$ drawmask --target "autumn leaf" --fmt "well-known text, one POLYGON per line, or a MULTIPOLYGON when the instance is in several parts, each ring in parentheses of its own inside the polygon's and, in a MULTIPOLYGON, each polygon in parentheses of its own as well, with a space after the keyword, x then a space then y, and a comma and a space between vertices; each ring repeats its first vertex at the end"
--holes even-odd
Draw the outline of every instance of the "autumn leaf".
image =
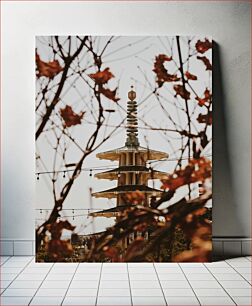
POLYGON ((180 95, 183 99, 188 100, 190 99, 190 92, 189 92, 185 89, 183 85, 174 85, 173 87, 176 92, 176 95, 174 96, 180 95))
POLYGON ((130 260, 136 256, 136 253, 141 252, 145 244, 144 242, 144 238, 142 237, 137 237, 128 247, 126 251, 125 258, 123 259, 127 262, 132 261, 130 260))
POLYGON ((207 113, 209 114, 202 115, 204 114, 199 114, 198 118, 197 119, 198 122, 201 123, 206 123, 208 125, 212 125, 212 112, 207 113))
POLYGON ((212 96, 208 88, 206 88, 204 92, 204 97, 202 98, 197 97, 195 98, 198 102, 199 106, 203 106, 208 102, 210 102, 212 96))
POLYGON ((67 105, 66 106, 64 109, 60 109, 60 114, 64 121, 66 126, 69 127, 80 124, 85 112, 81 112, 78 114, 77 114, 73 111, 71 106, 67 105))
POLYGON ((96 82, 94 83, 101 84, 106 84, 110 79, 114 77, 114 75, 109 71, 110 67, 109 69, 108 67, 103 70, 104 71, 99 71, 93 74, 89 74, 89 76, 96 82))
POLYGON ((135 191, 127 194, 126 195, 126 201, 130 203, 135 205, 139 204, 143 204, 143 203, 145 200, 145 195, 143 193, 138 190, 135 191))
POLYGON ((45 248, 50 258, 51 258, 56 261, 60 261, 65 259, 73 254, 73 248, 70 241, 68 240, 64 240, 52 239, 46 244, 46 248, 45 248))
POLYGON ((209 60, 206 56, 197 56, 197 59, 201 60, 205 65, 206 66, 206 70, 210 70, 211 71, 212 70, 212 66, 209 60))
POLYGON ((119 249, 116 247, 108 246, 104 246, 103 249, 105 256, 109 257, 110 258, 112 262, 118 262, 119 260, 119 249))
POLYGON ((212 42, 210 42, 206 37, 205 41, 198 40, 195 46, 197 51, 198 51, 198 52, 203 54, 204 53, 211 48, 212 48, 212 42))
POLYGON ((168 57, 168 56, 164 54, 161 54, 155 57, 154 69, 153 70, 156 74, 157 78, 157 82, 160 87, 162 86, 164 82, 173 82, 178 81, 181 79, 175 74, 169 74, 167 70, 164 66, 164 62, 173 60, 172 59, 172 57, 168 57))
POLYGON ((47 63, 41 60, 39 55, 36 52, 36 61, 37 71, 37 76, 38 78, 42 76, 47 77, 51 79, 56 75, 62 71, 63 69, 60 65, 58 60, 55 60, 47 63))
POLYGON ((186 70, 185 75, 188 80, 197 80, 197 76, 194 75, 187 71, 186 70))
POLYGON ((75 228, 75 226, 72 226, 69 221, 65 220, 66 221, 61 221, 51 224, 48 225, 47 228, 50 232, 52 237, 52 239, 60 239, 60 238, 64 229, 73 231, 75 228))
POLYGON ((121 99, 117 97, 116 96, 117 87, 114 91, 113 89, 113 91, 109 89, 105 89, 104 87, 101 87, 100 92, 102 94, 109 99, 115 102, 119 101, 121 99))
POLYGON ((205 158, 203 157, 202 157, 198 159, 194 159, 190 160, 189 164, 183 169, 175 171, 174 173, 169 175, 165 178, 161 180, 163 184, 161 188, 165 190, 175 190, 180 187, 187 184, 194 183, 200 181, 204 182, 206 178, 212 177, 211 176, 211 162, 205 158))

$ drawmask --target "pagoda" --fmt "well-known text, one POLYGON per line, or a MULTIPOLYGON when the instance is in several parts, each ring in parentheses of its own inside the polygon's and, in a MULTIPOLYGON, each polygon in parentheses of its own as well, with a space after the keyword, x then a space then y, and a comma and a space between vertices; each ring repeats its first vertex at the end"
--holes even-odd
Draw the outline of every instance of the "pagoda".
POLYGON ((136 92, 131 89, 128 94, 129 101, 127 103, 127 138, 124 146, 110 151, 103 152, 96 154, 97 158, 113 161, 118 161, 118 167, 109 171, 107 171, 95 174, 95 178, 102 179, 113 180, 117 181, 117 186, 113 188, 93 193, 92 196, 98 198, 116 199, 116 206, 112 208, 100 211, 90 213, 89 215, 95 217, 116 217, 116 221, 120 215, 120 212, 130 205, 134 205, 125 202, 125 195, 135 191, 139 191, 145 196, 144 205, 146 206, 150 206, 150 202, 153 197, 157 198, 161 196, 162 191, 148 186, 148 181, 152 179, 161 179, 166 173, 159 171, 147 167, 148 161, 160 160, 168 157, 168 154, 163 152, 154 150, 140 146, 138 135, 137 103, 135 100, 136 96, 136 92))

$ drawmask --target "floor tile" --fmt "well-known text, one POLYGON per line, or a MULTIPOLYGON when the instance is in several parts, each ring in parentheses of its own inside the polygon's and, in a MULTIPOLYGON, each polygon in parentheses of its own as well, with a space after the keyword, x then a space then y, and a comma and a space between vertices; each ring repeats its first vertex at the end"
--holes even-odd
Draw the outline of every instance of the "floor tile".
POLYGON ((96 273, 94 274, 99 274, 101 270, 101 268, 98 269, 94 268, 96 269, 90 268, 77 268, 76 272, 74 273, 79 274, 92 274, 96 273))
POLYGON ((221 286, 217 281, 213 280, 206 281, 198 280, 190 280, 190 283, 193 288, 200 288, 198 289, 203 288, 201 289, 206 288, 221 288, 221 286))
MULTIPOLYGON (((148 280, 150 281, 143 281, 133 280, 131 281, 130 282, 130 287, 133 288, 142 288, 149 289, 147 288, 154 289, 160 288, 160 284, 159 284, 158 280, 154 281, 148 280)), ((101 287, 101 284, 100 285, 101 287)))
POLYGON ((108 266, 108 264, 115 265, 125 265, 125 263, 93 263, 85 262, 81 262, 79 265, 79 267, 102 267, 102 266, 107 264, 108 266))
POLYGON ((236 272, 233 268, 229 267, 223 267, 225 268, 219 267, 210 267, 207 269, 211 270, 209 271, 215 275, 216 274, 228 274, 232 273, 231 274, 236 272))
POLYGON ((205 305, 213 306, 214 305, 220 306, 220 305, 224 306, 225 305, 235 305, 235 304, 230 297, 226 296, 227 297, 198 297, 199 300, 202 306, 205 305))
POLYGON ((216 261, 218 262, 204 263, 204 266, 209 267, 230 267, 229 264, 224 261, 216 261))
POLYGON ((85 289, 81 288, 81 289, 70 288, 67 292, 66 296, 96 296, 97 294, 97 288, 83 288, 85 289))
POLYGON ((158 268, 173 267, 179 267, 179 264, 174 262, 169 262, 165 263, 163 262, 159 263, 161 262, 157 262, 153 264, 156 268, 156 269, 158 268))
POLYGON ((227 274, 223 273, 224 274, 215 274, 215 278, 218 280, 236 280, 241 281, 239 280, 244 280, 239 274, 235 273, 231 273, 227 274))
POLYGON ((190 288, 190 285, 187 280, 178 280, 180 281, 174 280, 176 281, 168 280, 160 280, 162 288, 168 289, 171 288, 190 288))
POLYGON ((10 259, 10 257, 8 256, 0 256, 0 263, 2 264, 10 259))
POLYGON ((12 280, 2 280, 2 278, 0 282, 1 288, 6 288, 11 284, 12 280))
POLYGON ((182 269, 185 274, 189 274, 193 273, 194 274, 209 273, 209 271, 203 266, 201 267, 182 267, 182 269))
POLYGON ((127 264, 129 268, 134 266, 137 267, 143 268, 148 267, 146 268, 150 267, 153 267, 153 263, 143 263, 135 262, 131 262, 127 264))
POLYGON ((226 288, 226 290, 230 296, 251 296, 252 290, 251 292, 251 288, 226 288))
POLYGON ((115 262, 111 263, 106 262, 102 264, 102 268, 104 269, 105 268, 110 268, 108 267, 114 268, 118 268, 122 267, 124 268, 126 267, 127 269, 128 264, 126 263, 115 262))
POLYGON ((180 267, 178 266, 173 266, 175 267, 171 267, 157 268, 156 270, 158 274, 171 273, 183 273, 180 267))
POLYGON ((204 297, 212 296, 214 297, 227 296, 227 293, 221 288, 194 288, 194 290, 195 294, 199 297, 200 296, 206 296, 204 297))
POLYGON ((233 267, 233 269, 236 269, 234 270, 241 274, 246 273, 251 273, 251 268, 249 267, 233 267))
POLYGON ((67 290, 66 288, 40 288, 36 294, 36 296, 43 296, 47 297, 56 296, 54 297, 60 296, 64 296, 67 290))
POLYGON ((185 276, 189 279, 187 280, 203 280, 201 281, 215 280, 215 278, 209 273, 201 273, 197 274, 188 274, 185 276))
POLYGON ((146 288, 142 289, 136 288, 131 288, 131 292, 132 296, 147 296, 145 297, 153 296, 151 297, 159 296, 163 296, 162 290, 160 288, 158 289, 152 289, 146 288))
POLYGON ((113 273, 120 273, 121 270, 121 273, 127 273, 128 270, 126 265, 120 266, 114 266, 108 267, 110 266, 104 266, 103 264, 102 271, 104 273, 109 273, 109 271, 113 271, 113 273))
POLYGON ((250 297, 233 297, 233 299, 237 305, 251 306, 252 304, 252 298, 250 297))
POLYGON ((12 267, 14 268, 10 267, 3 267, 5 266, 1 267, 1 274, 7 274, 5 273, 10 274, 17 274, 21 272, 23 268, 19 267, 12 267))
POLYGON ((32 280, 30 281, 36 280, 34 281, 39 280, 43 280, 45 277, 45 275, 41 274, 34 274, 28 273, 30 274, 22 273, 15 279, 20 281, 23 280, 32 280))
POLYGON ((181 273, 169 273, 165 274, 159 274, 158 277, 160 281, 167 280, 175 280, 173 281, 182 280, 186 280, 186 278, 184 274, 183 273, 179 274, 181 273))
POLYGON ((35 293, 37 289, 35 288, 18 289, 11 289, 7 288, 3 293, 2 296, 7 296, 12 297, 16 296, 20 297, 25 296, 33 296, 35 293))
POLYGON ((35 296, 31 302, 30 306, 31 305, 38 305, 40 306, 45 305, 45 306, 49 305, 53 305, 53 306, 57 305, 61 305, 63 298, 62 296, 55 297, 49 296, 51 297, 45 296, 35 296))
POLYGON ((240 280, 242 281, 233 281, 221 280, 219 281, 221 285, 225 288, 251 288, 251 285, 247 282, 244 280, 245 281, 240 280))
POLYGON ((194 292, 191 289, 187 288, 171 288, 173 289, 167 288, 169 289, 165 288, 167 289, 163 289, 164 295, 167 296, 185 296, 183 297, 190 296, 195 296, 194 292))
POLYGON ((28 261, 35 260, 35 257, 33 256, 27 256, 22 255, 18 256, 12 256, 10 259, 10 260, 15 261, 28 261))
POLYGON ((124 280, 128 280, 128 274, 124 273, 126 274, 105 274, 103 275, 102 273, 101 280, 117 280, 119 281, 124 280))
POLYGON ((70 297, 66 296, 62 304, 63 305, 83 306, 88 306, 95 305, 96 301, 96 297, 88 297, 84 296, 76 297, 70 297))
MULTIPOLYGON (((99 280, 100 276, 100 274, 75 274, 73 279, 74 281, 81 280, 99 280)), ((113 280, 113 277, 111 277, 111 280, 113 280)))
POLYGON ((1 272, 1 280, 14 280, 17 276, 17 274, 10 274, 12 273, 8 274, 9 273, 3 274, 1 272))
POLYGON ((30 296, 23 297, 17 296, 19 297, 1 297, 1 306, 7 305, 11 306, 22 305, 20 306, 28 305, 29 303, 32 298, 32 296, 28 297, 30 296))
MULTIPOLYGON (((127 281, 108 281, 104 280, 106 281, 100 281, 99 288, 129 288, 129 283, 128 279, 127 281)), ((98 285, 98 280, 97 282, 97 287, 98 285)), ((132 287, 132 283, 131 281, 131 285, 132 287)))
POLYGON ((190 262, 192 263, 188 262, 184 262, 180 263, 177 263, 177 265, 183 268, 184 267, 193 267, 200 268, 200 267, 204 268, 204 263, 196 262, 190 262))
POLYGON ((251 271, 252 265, 252 263, 248 261, 249 262, 229 262, 230 265, 234 268, 249 268, 251 271))
POLYGON ((50 268, 49 267, 47 268, 48 267, 42 268, 36 268, 28 267, 24 269, 22 273, 29 274, 38 274, 45 275, 49 272, 50 268))
POLYGON ((122 296, 120 297, 126 296, 130 296, 130 292, 129 288, 100 288, 98 294, 98 296, 115 296, 113 297, 122 296))
POLYGON ((230 262, 247 262, 247 258, 245 257, 234 257, 236 258, 232 258, 225 260, 225 261, 229 263, 230 262))
MULTIPOLYGON (((98 280, 92 281, 94 280, 80 280, 73 280, 70 285, 70 288, 83 289, 98 288, 99 281, 98 280)), ((112 282, 104 282, 109 285, 109 288, 115 288, 115 286, 110 283, 112 282)), ((122 282, 114 282, 113 283, 119 284, 122 282)), ((101 288, 101 283, 100 286, 101 288)))
POLYGON ((163 306, 161 305, 166 305, 166 303, 164 297, 138 297, 134 296, 132 297, 133 303, 133 305, 145 306, 149 305, 153 306, 154 305, 163 306))
POLYGON ((31 261, 27 266, 27 267, 40 268, 46 268, 51 267, 55 264, 53 263, 37 263, 33 261, 31 261))
POLYGON ((20 261, 14 262, 7 261, 7 262, 2 265, 1 270, 4 266, 4 268, 24 268, 27 264, 28 263, 20 261))
POLYGON ((252 275, 249 273, 245 274, 242 274, 242 277, 247 280, 251 285, 252 283, 252 275))
POLYGON ((73 274, 62 274, 54 273, 50 273, 46 276, 46 280, 52 280, 57 281, 55 280, 59 281, 64 280, 68 281, 66 280, 71 280, 73 276, 73 274))
POLYGON ((157 275, 155 273, 151 274, 145 274, 135 273, 131 273, 133 274, 129 274, 130 281, 131 280, 144 280, 142 281, 147 280, 157 280, 157 275))
POLYGON ((49 288, 56 289, 61 289, 68 288, 69 284, 70 284, 70 280, 60 281, 53 281, 47 280, 43 282, 41 286, 42 289, 48 289, 46 288, 51 289, 49 288))
POLYGON ((180 305, 178 306, 185 305, 191 305, 189 306, 196 305, 200 305, 198 299, 195 297, 166 297, 167 304, 170 305, 180 305))
POLYGON ((34 281, 36 280, 28 281, 20 281, 17 280, 13 281, 9 287, 11 289, 22 289, 37 288, 39 287, 42 281, 34 281))
MULTIPOLYGON (((155 273, 155 271, 154 267, 145 268, 131 267, 132 268, 128 268, 130 269, 128 270, 130 274, 133 273, 137 273, 146 274, 155 273)), ((127 269, 125 272, 127 273, 127 269)))
POLYGON ((69 274, 69 273, 73 274, 75 271, 77 267, 65 267, 65 268, 61 266, 59 267, 55 267, 55 266, 51 268, 50 273, 65 274, 69 274))
POLYGON ((131 298, 129 297, 101 297, 99 296, 97 300, 97 306, 103 305, 107 305, 111 306, 113 305, 118 306, 122 305, 123 306, 127 306, 131 305, 131 298))
POLYGON ((78 263, 66 262, 68 263, 62 262, 56 262, 54 265, 55 268, 60 267, 58 268, 62 267, 67 269, 73 267, 77 268, 80 264, 78 263))

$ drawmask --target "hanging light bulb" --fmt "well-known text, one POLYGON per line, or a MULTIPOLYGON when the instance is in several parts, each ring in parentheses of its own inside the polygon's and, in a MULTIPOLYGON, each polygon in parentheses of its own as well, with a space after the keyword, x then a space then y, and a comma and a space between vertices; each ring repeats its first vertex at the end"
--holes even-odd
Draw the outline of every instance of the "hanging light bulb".
POLYGON ((39 173, 37 173, 37 180, 39 180, 39 173))
POLYGON ((92 169, 90 169, 89 176, 92 177, 92 169))
POLYGON ((63 177, 64 179, 66 177, 65 172, 64 170, 63 177))

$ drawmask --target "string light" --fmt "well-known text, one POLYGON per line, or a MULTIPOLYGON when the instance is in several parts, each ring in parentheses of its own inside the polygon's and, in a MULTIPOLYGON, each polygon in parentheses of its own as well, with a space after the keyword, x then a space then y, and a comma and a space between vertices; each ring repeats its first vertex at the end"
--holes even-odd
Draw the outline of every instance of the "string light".
MULTIPOLYGON (((85 168, 80 169, 80 171, 89 171, 89 176, 92 176, 93 171, 106 170, 112 170, 118 167, 116 166, 111 167, 105 166, 99 166, 101 167, 85 168)), ((186 158, 175 158, 171 159, 167 158, 167 159, 158 160, 150 161, 147 163, 148 167, 151 167, 151 164, 155 163, 166 162, 180 161, 184 160, 188 160, 188 157, 184 157, 186 158)), ((50 174, 63 173, 72 172, 75 170, 73 169, 64 169, 66 170, 50 171, 36 172, 35 174, 37 175, 37 179, 39 179, 39 176, 45 174, 50 174)), ((201 157, 212 157, 212 154, 208 154, 203 156, 201 157)))

